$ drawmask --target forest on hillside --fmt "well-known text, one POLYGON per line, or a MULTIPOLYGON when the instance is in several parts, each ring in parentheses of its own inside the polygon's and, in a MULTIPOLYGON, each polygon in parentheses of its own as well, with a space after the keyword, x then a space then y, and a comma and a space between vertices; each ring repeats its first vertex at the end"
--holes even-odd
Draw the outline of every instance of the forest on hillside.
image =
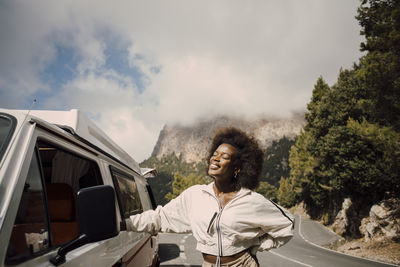
MULTIPOLYGON (((364 55, 349 69, 340 69, 337 80, 333 85, 328 85, 322 77, 317 78, 305 116, 306 124, 296 140, 282 139, 275 142, 267 150, 264 160, 264 165, 259 192, 287 207, 292 207, 303 201, 309 214, 316 219, 323 219, 326 224, 330 224, 340 209, 344 198, 350 198, 361 218, 368 213, 371 206, 379 201, 400 195, 400 0, 362 0, 357 12, 356 17, 362 29, 360 34, 366 39, 359 46, 364 55)), ((189 186, 195 183, 205 183, 209 181, 205 174, 205 163, 185 163, 173 154, 160 160, 151 157, 140 165, 156 167, 160 172, 160 177, 150 181, 153 191, 159 192, 158 201, 163 204, 189 186)))

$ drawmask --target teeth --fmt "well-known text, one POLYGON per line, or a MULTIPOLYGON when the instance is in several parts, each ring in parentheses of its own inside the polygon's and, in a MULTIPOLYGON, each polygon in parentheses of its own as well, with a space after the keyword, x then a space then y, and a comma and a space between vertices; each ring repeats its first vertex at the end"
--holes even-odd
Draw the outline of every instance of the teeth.
POLYGON ((215 164, 210 164, 210 168, 217 169, 215 168, 219 168, 219 166, 215 164))

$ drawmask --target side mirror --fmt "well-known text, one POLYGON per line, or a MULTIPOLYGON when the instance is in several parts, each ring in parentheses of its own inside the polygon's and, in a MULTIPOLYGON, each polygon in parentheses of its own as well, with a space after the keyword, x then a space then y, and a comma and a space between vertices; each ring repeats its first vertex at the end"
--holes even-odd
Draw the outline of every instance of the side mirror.
POLYGON ((77 238, 60 247, 56 256, 49 261, 57 266, 65 262, 65 255, 69 252, 78 247, 88 243, 104 240, 115 236, 119 234, 117 223, 115 204, 115 193, 114 188, 108 185, 101 185, 82 189, 77 193, 77 215, 80 234, 77 238))

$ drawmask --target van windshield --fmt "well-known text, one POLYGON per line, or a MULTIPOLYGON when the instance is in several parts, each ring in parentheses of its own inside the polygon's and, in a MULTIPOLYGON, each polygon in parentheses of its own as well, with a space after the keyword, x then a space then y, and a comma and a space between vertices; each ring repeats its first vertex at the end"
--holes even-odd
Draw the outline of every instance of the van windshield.
POLYGON ((0 113, 0 161, 1 161, 7 148, 12 136, 15 129, 16 123, 16 119, 13 117, 9 115, 4 113, 0 113))

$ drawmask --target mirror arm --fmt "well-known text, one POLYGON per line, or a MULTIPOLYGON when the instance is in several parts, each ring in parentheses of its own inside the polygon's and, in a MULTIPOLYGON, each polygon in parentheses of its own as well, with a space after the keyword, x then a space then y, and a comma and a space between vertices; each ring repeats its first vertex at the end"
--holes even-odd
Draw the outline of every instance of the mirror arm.
POLYGON ((120 222, 120 231, 127 231, 127 228, 126 221, 124 220, 120 222))
POLYGON ((57 266, 65 262, 66 261, 66 257, 65 257, 67 253, 89 242, 87 235, 85 234, 81 234, 80 236, 68 243, 61 247, 60 248, 58 251, 56 256, 50 259, 50 261, 53 265, 57 266))

